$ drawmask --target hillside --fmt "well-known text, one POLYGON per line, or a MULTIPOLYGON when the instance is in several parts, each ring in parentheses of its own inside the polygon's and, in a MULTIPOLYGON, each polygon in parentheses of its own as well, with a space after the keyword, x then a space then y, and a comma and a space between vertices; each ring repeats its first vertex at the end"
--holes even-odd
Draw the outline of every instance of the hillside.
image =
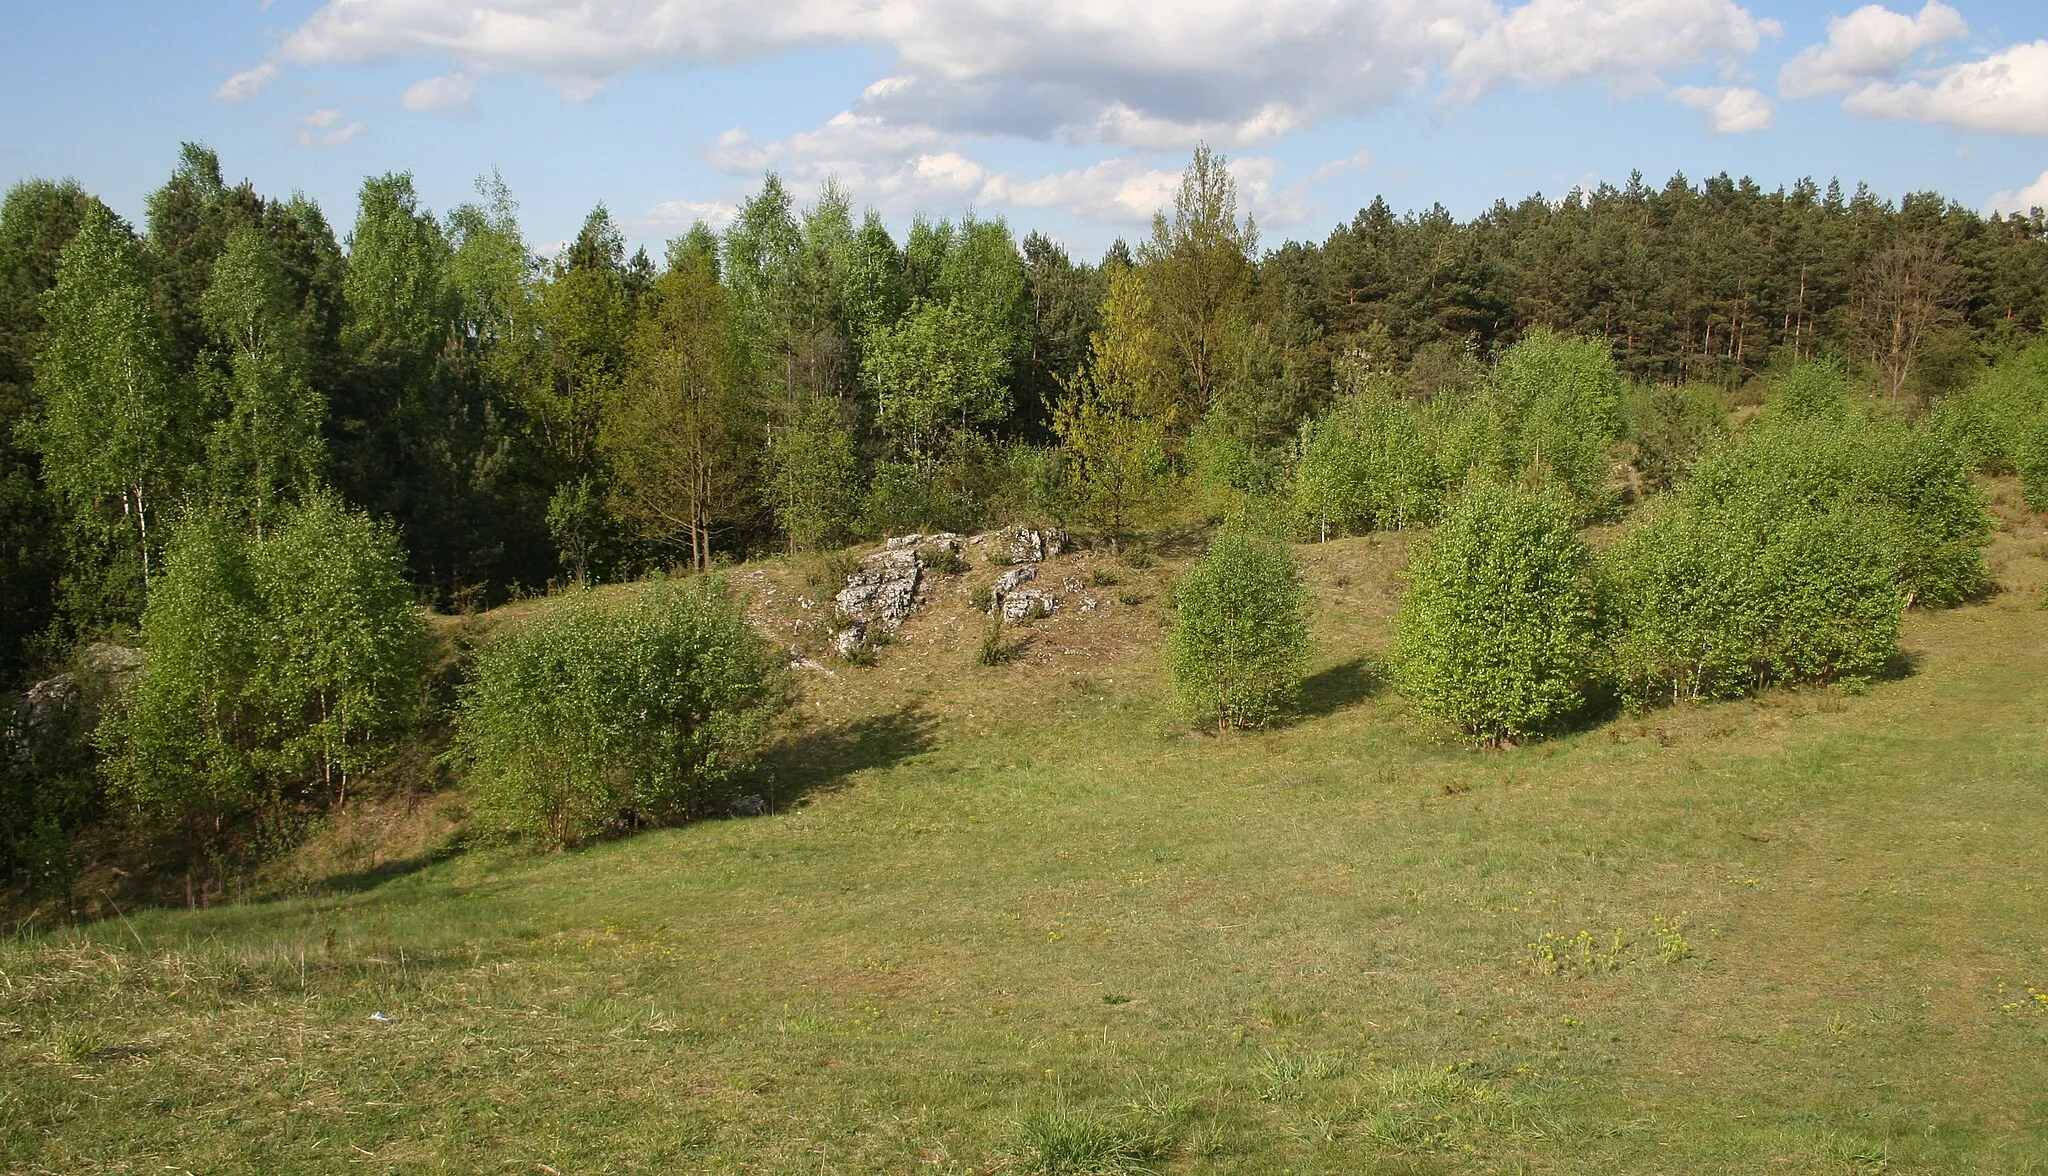
MULTIPOLYGON (((2048 540, 2038 518, 2007 509, 1987 561, 2000 590, 1982 603, 1907 618, 1908 670, 1861 693, 1815 689, 1619 717, 1567 736, 1489 755, 1443 743, 1377 680, 1406 551, 1398 534, 1297 547, 1314 599, 1319 664, 1296 720, 1247 737, 1196 735, 1169 714, 1158 649, 1173 572, 1198 544, 1162 542, 1152 567, 1082 551, 1046 565, 1067 598, 1055 616, 1015 630, 1006 665, 974 665, 986 565, 944 578, 874 665, 803 669, 799 714, 757 779, 773 812, 642 834, 562 855, 430 851, 460 820, 456 792, 329 831, 296 860, 300 895, 196 910, 140 910, 0 948, 0 1167, 9 1171, 1040 1172, 2043 1172, 2048 1151, 2048 908, 2035 847, 2048 840, 2048 540)), ((731 573, 764 629, 817 649, 818 573, 778 559, 731 573)), ((468 642, 540 605, 442 622, 468 642)))

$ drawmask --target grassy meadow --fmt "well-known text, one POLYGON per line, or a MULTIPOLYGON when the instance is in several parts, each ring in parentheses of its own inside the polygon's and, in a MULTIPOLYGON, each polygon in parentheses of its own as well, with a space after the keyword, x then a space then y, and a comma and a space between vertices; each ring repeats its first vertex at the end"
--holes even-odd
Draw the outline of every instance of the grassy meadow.
MULTIPOLYGON (((1907 618, 1908 668, 1863 692, 1812 690, 1624 716, 1515 750, 1483 754, 1445 743, 1386 690, 1378 671, 1405 557, 1399 535, 1297 548, 1314 593, 1320 661, 1297 718, 1265 733, 1216 738, 1172 717, 1159 652, 1175 558, 1142 568, 1088 552, 1048 564, 1046 577, 1077 583, 1059 615, 1015 632, 1006 665, 974 664, 983 624, 966 603, 981 568, 947 580, 875 666, 802 671, 803 704, 758 782, 775 811, 634 836, 562 855, 427 850, 459 817, 460 796, 418 798, 372 836, 338 817, 269 898, 192 910, 131 910, 75 928, 24 932, 0 948, 0 1169, 11 1172, 1400 1173, 2048 1173, 2048 611, 2048 537, 2009 511, 1988 559, 2001 591, 1981 603, 1907 618)), ((765 625, 805 635, 799 570, 775 560, 733 573, 765 625)))

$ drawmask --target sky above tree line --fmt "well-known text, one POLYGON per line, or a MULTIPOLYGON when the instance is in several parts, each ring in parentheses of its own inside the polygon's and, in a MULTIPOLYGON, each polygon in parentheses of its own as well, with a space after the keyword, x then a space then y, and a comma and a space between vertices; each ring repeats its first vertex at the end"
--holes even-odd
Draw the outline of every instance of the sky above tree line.
POLYGON ((15 114, 0 129, 0 181, 72 176, 131 218, 173 166, 181 139, 216 148, 231 181, 247 176, 264 193, 307 192, 344 232, 364 174, 408 170, 437 210, 471 197, 475 178, 497 168, 522 202, 526 230, 544 251, 572 235, 588 208, 604 200, 636 243, 655 246, 702 218, 718 226, 771 168, 807 197, 832 176, 900 227, 915 209, 948 216, 969 207, 1049 232, 1091 258, 1114 238, 1141 236, 1198 141, 1225 151, 1266 242, 1321 235, 1381 193, 1399 210, 1441 203, 1462 217, 1537 191, 1556 198, 1576 186, 1731 172, 1774 187, 1808 176, 1868 182, 1882 196, 1932 189, 1987 212, 2048 205, 2048 8, 2033 0, 1935 0, 1897 7, 1692 0, 879 0, 259 0, 191 6, 135 1, 11 6, 0 47, 0 88, 15 114))

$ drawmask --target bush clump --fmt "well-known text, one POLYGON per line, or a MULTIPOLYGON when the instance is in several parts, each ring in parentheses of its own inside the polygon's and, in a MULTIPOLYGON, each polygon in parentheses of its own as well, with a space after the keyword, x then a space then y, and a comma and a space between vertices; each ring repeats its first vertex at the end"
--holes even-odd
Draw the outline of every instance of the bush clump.
POLYGON ((1609 555, 1606 585, 1613 667, 1622 698, 1631 706, 1738 696, 1772 683, 1815 683, 1866 679, 1879 673, 1896 652, 1903 603, 1882 526, 1870 517, 1847 509, 1782 515, 1753 500, 1719 504, 1683 499, 1673 502, 1620 542, 1609 555))
POLYGON ((1529 490, 1474 475, 1454 500, 1435 536, 1420 549, 1409 575, 1412 584, 1396 618, 1394 669, 1400 688, 1425 712, 1454 723, 1462 732, 1492 747, 1515 741, 1552 725, 1583 708, 1594 673, 1596 642, 1589 552, 1573 530, 1574 501, 1560 488, 1529 490))
MULTIPOLYGON (((1990 475, 2020 473, 2025 479, 2030 437, 2048 436, 2048 364, 2048 338, 2037 338, 2029 347, 1998 362, 1964 388, 1943 398, 1934 408, 1931 420, 1935 432, 1959 450, 1970 469, 1990 475)), ((2040 470, 2041 497, 2031 503, 2038 509, 2048 509, 2048 467, 2040 470)))
POLYGON ((750 763, 789 697, 787 676, 767 642, 751 629, 719 580, 655 585, 625 597, 576 596, 485 648, 460 694, 453 751, 475 792, 475 810, 483 826, 559 848, 585 841, 606 830, 678 819, 750 763))
POLYGON ((1377 382, 1366 380, 1307 429, 1294 479, 1294 510, 1300 527, 1317 539, 1378 529, 1395 530, 1432 521, 1442 501, 1441 480, 1429 435, 1418 407, 1397 399, 1377 382))
POLYGON ((1262 725, 1277 716, 1295 697, 1305 676, 1310 647, 1306 610, 1307 595, 1293 557, 1286 548, 1233 525, 1219 530, 1204 560, 1186 574, 1176 586, 1176 615, 1169 642, 1168 663, 1182 707, 1193 720, 1217 723, 1219 730, 1262 725))
POLYGON ((126 704, 108 715, 97 734, 112 792, 142 821, 160 829, 183 827, 190 842, 220 853, 225 839, 247 830, 271 845, 288 836, 291 813, 301 803, 345 803, 353 782, 373 766, 416 711, 423 672, 423 621, 404 577, 405 559, 395 534, 326 493, 315 493, 258 540, 222 517, 199 513, 177 526, 142 620, 145 671, 126 704))
POLYGON ((1704 509, 1730 508, 1756 516, 1756 525, 1766 527, 1799 518, 1835 514, 1860 517, 1874 524, 1893 563, 1895 576, 1909 604, 1951 606, 1978 594, 1989 584, 1981 553, 1989 541, 1991 519, 1961 453, 1937 435, 1887 419, 1850 412, 1845 415, 1772 413, 1703 460, 1680 496, 1704 509))

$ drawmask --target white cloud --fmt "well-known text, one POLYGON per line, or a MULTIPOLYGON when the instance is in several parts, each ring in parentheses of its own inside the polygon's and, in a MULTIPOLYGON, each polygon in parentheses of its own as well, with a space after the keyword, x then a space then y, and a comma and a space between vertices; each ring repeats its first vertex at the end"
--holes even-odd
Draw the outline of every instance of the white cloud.
POLYGON ((276 77, 279 71, 275 63, 265 62, 232 76, 221 83, 213 95, 218 99, 233 102, 241 102, 256 97, 267 84, 276 77))
POLYGON ((999 176, 986 186, 989 202, 1026 207, 1057 209, 1086 220, 1104 223, 1139 225, 1149 222, 1157 211, 1170 206, 1180 177, 1178 172, 1152 168, 1126 160, 1111 159, 1080 169, 1034 177, 999 176))
POLYGON ((296 140, 301 147, 333 147, 347 143, 364 129, 364 123, 356 121, 344 123, 342 112, 332 109, 321 109, 296 120, 301 128, 296 140))
POLYGON ((1455 96, 1472 99, 1507 81, 1548 86, 1604 76, 1629 91, 1653 89, 1658 72, 1719 60, 1728 62, 1755 51, 1766 38, 1776 38, 1782 31, 1777 21, 1757 18, 1731 0, 1534 0, 1492 21, 1459 49, 1447 68, 1455 96))
POLYGON ((425 113, 448 114, 470 109, 476 90, 475 79, 466 74, 457 73, 452 75, 427 78, 413 84, 404 91, 399 100, 406 110, 425 113))
MULTIPOLYGON (((779 170, 798 197, 812 196, 829 177, 839 180, 856 198, 890 212, 903 213, 938 207, 1022 207, 1058 209, 1085 220, 1111 224, 1144 225, 1162 208, 1169 208, 1180 177, 1179 165, 1164 168, 1120 158, 1069 171, 1033 176, 990 169, 967 153, 966 138, 927 126, 898 124, 845 111, 817 129, 776 141, 761 142, 737 127, 724 133, 702 158, 725 171, 750 178, 769 168, 779 170)), ((1278 165, 1263 156, 1233 158, 1229 164, 1247 208, 1265 222, 1296 224, 1309 210, 1298 190, 1277 183, 1278 165)), ((677 219, 695 219, 696 206, 678 205, 677 219)), ((1362 166, 1367 152, 1353 157, 1362 166)))
POLYGON ((1943 124, 1979 131, 2024 134, 2048 134, 2048 39, 2013 46, 1979 61, 1960 63, 1924 72, 1911 81, 1899 84, 1875 82, 1849 95, 1843 107, 1850 112, 1879 118, 1943 124))
POLYGON ((2001 191, 1993 195, 1986 209, 1987 213, 2028 213, 2035 209, 2048 208, 2048 171, 2044 171, 2035 182, 2016 191, 2001 191))
POLYGON ((700 221, 714 228, 721 228, 731 222, 738 213, 737 207, 725 202, 678 200, 657 203, 634 220, 634 225, 656 231, 683 231, 700 221))
POLYGON ((1200 138, 1231 148, 1261 144, 1323 117, 1378 109, 1442 76, 1466 99, 1510 81, 1542 86, 1600 76, 1638 90, 1659 72, 1743 56, 1779 30, 1731 0, 1533 0, 1505 10, 1491 0, 1209 0, 1195 5, 1144 0, 799 0, 330 0, 286 37, 280 58, 298 64, 336 64, 422 56, 451 61, 464 71, 513 70, 549 79, 573 101, 636 69, 757 58, 812 45, 860 45, 894 55, 893 75, 864 92, 854 111, 891 121, 965 133, 1069 138, 1138 148, 1183 147, 1200 138))
POLYGON ((1781 69, 1777 86, 1784 97, 1797 99, 1855 90, 1872 83, 1891 81, 1916 54, 1929 47, 1968 35, 1968 26, 1957 10, 1936 0, 1929 0, 1916 16, 1907 16, 1871 3, 1843 17, 1829 17, 1827 42, 1805 48, 1781 69))
POLYGON ((1736 134, 1766 131, 1774 125, 1774 111, 1767 97, 1755 89, 1735 87, 1702 87, 1684 86, 1671 91, 1672 100, 1705 112, 1708 128, 1716 134, 1736 134))
POLYGON ((1105 107, 1093 123, 1067 128, 1068 135, 1074 139, 1142 149, 1179 148, 1202 141, 1223 148, 1237 148, 1269 142, 1285 135, 1304 121, 1300 111, 1284 103, 1270 102, 1242 120, 1181 121, 1148 115, 1119 100, 1105 107))
POLYGON ((1311 177, 1311 181, 1320 181, 1330 176, 1349 171, 1362 171, 1370 167, 1373 159, 1372 152, 1368 149, 1362 149, 1348 157, 1327 162, 1316 169, 1311 177))

